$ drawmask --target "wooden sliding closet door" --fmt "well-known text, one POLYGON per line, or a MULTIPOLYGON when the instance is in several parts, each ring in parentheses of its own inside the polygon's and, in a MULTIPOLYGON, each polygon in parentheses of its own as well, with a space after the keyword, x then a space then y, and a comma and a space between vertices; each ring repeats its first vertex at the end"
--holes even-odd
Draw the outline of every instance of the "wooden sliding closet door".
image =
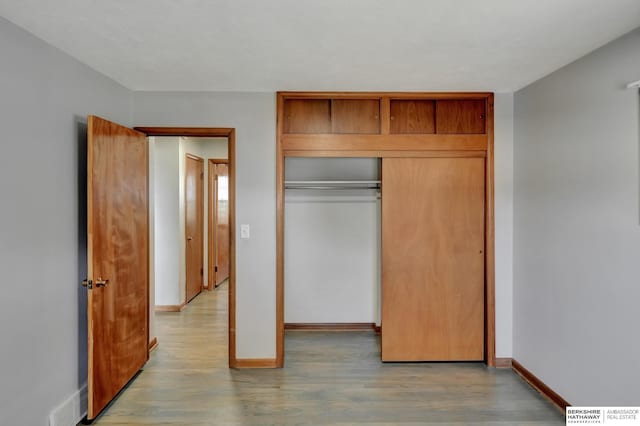
POLYGON ((468 361, 484 359, 484 217, 485 182, 484 158, 383 158, 382 178, 382 361, 468 361))

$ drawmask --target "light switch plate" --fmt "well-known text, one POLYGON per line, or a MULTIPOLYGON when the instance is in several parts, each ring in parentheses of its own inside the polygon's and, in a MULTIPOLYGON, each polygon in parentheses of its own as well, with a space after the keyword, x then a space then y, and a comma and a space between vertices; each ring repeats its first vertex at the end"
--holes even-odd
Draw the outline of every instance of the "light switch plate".
POLYGON ((248 224, 241 224, 241 239, 249 239, 250 237, 250 225, 248 224))

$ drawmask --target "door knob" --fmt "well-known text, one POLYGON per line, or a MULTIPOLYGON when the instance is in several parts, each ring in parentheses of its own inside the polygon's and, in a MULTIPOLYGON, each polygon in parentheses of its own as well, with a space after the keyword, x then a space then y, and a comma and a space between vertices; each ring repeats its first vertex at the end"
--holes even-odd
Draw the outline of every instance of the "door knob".
POLYGON ((109 281, 108 279, 104 279, 104 281, 102 278, 98 278, 95 282, 95 286, 98 287, 104 287, 108 285, 109 281))
POLYGON ((92 289, 93 287, 93 281, 88 279, 84 279, 82 282, 82 286, 88 288, 88 289, 92 289))
POLYGON ((190 236, 188 236, 187 239, 189 241, 191 241, 193 238, 190 236))

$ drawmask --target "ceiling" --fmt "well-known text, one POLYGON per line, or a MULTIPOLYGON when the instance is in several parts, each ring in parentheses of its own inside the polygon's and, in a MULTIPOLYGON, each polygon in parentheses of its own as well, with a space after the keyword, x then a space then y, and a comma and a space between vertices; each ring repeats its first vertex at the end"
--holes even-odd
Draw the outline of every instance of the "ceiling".
POLYGON ((640 0, 269 0, 0 0, 0 15, 133 90, 239 91, 312 90, 409 90, 431 91, 454 90, 511 91, 520 88, 635 28, 640 26, 640 0))

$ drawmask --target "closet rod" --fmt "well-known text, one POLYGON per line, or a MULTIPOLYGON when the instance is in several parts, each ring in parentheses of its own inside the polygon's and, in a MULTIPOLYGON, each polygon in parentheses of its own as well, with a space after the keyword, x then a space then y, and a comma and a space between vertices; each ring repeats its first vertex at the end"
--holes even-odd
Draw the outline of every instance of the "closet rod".
POLYGON ((285 181, 285 189, 316 189, 329 190, 336 189, 340 190, 357 189, 380 189, 380 185, 381 181, 377 180, 371 180, 365 181, 365 180, 321 181, 310 181, 285 181))
POLYGON ((292 184, 299 184, 328 185, 337 184, 335 185, 354 184, 379 184, 382 182, 379 180, 339 180, 341 181, 335 180, 307 180, 305 181, 285 181, 285 185, 292 184))
POLYGON ((303 185, 297 186, 285 186, 285 189, 310 189, 333 190, 347 190, 352 189, 350 190, 358 189, 363 190, 361 189, 375 190, 381 188, 378 186, 319 186, 315 185, 313 186, 309 185, 301 186, 303 185))

